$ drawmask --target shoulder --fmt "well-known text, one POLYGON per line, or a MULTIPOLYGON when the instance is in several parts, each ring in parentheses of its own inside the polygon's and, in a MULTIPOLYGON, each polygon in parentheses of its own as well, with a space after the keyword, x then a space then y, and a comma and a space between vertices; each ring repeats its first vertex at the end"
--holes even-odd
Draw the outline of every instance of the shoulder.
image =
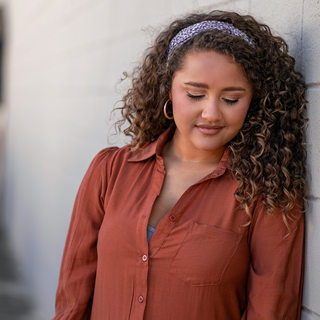
POLYGON ((268 214, 266 210, 265 206, 262 200, 262 196, 260 196, 253 211, 253 215, 252 222, 250 226, 251 231, 259 226, 263 226, 271 237, 277 233, 281 234, 284 239, 289 235, 294 234, 299 227, 304 224, 304 210, 303 201, 297 200, 295 204, 291 210, 286 212, 285 213, 284 208, 280 207, 276 207, 276 212, 272 215, 268 214))
POLYGON ((121 148, 116 147, 112 147, 106 148, 97 153, 91 162, 82 181, 82 185, 84 185, 87 187, 91 185, 96 186, 102 186, 106 185, 114 170, 118 163, 124 163, 127 161, 125 160, 131 153, 131 146, 126 146, 121 148))
POLYGON ((144 143, 140 149, 134 152, 132 150, 132 145, 127 145, 121 148, 117 147, 112 147, 106 148, 100 151, 93 159, 90 165, 89 170, 95 171, 100 173, 107 177, 111 175, 112 171, 118 171, 122 168, 129 165, 130 167, 130 162, 128 161, 140 154, 144 155, 144 147, 150 143, 144 143))
POLYGON ((119 162, 121 163, 128 158, 132 153, 131 148, 132 147, 128 145, 121 148, 117 147, 109 147, 102 150, 94 157, 91 163, 89 168, 91 167, 97 169, 103 170, 103 171, 107 170, 107 171, 111 169, 115 163, 115 162, 119 162))

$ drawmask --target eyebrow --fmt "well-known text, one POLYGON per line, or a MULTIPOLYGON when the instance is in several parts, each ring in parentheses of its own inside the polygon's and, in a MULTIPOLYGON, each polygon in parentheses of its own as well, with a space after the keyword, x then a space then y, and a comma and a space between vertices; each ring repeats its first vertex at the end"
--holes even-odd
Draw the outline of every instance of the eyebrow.
POLYGON ((207 89, 209 88, 207 84, 194 82, 186 82, 188 83, 183 83, 186 85, 195 87, 199 88, 203 88, 207 89))
MULTIPOLYGON (((199 88, 203 88, 207 89, 210 87, 207 84, 195 82, 186 82, 188 83, 183 83, 186 85, 195 87, 199 88)), ((246 89, 242 87, 228 87, 226 88, 225 88, 221 91, 246 91, 246 89)))
POLYGON ((221 91, 246 91, 246 89, 242 87, 228 87, 226 88, 225 88, 221 91))

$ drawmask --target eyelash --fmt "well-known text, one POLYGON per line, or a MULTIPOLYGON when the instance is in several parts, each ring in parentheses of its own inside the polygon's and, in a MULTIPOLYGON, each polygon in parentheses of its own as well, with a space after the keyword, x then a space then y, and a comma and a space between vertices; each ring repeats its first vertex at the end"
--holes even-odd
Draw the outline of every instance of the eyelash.
MULTIPOLYGON (((187 96, 192 99, 196 101, 198 101, 205 96, 203 95, 193 95, 188 92, 187 91, 187 96)), ((235 100, 223 99, 228 105, 233 105, 235 104, 240 100, 238 99, 235 100)))
POLYGON ((236 104, 239 100, 240 99, 233 100, 223 99, 228 105, 232 105, 236 104))
POLYGON ((192 99, 196 101, 197 101, 204 97, 204 95, 192 95, 188 92, 187 91, 187 96, 192 99))

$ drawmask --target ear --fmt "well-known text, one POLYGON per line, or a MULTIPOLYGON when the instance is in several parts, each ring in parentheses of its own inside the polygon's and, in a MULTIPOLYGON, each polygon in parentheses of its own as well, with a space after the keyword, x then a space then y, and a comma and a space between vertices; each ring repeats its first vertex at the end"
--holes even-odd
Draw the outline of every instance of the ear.
POLYGON ((170 88, 169 95, 169 99, 172 100, 172 95, 171 90, 170 88))

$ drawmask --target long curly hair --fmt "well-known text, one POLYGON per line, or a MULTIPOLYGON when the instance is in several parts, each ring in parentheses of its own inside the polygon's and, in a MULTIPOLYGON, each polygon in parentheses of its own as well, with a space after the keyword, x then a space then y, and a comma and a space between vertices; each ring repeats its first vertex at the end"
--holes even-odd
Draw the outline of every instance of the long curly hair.
POLYGON ((290 233, 288 219, 292 219, 289 212, 296 204, 300 204, 303 211, 306 189, 306 154, 304 133, 306 102, 304 96, 306 88, 301 74, 294 69, 295 61, 288 53, 288 46, 282 38, 273 36, 268 26, 260 23, 247 14, 243 16, 232 12, 214 11, 209 13, 191 14, 173 22, 159 34, 154 43, 146 52, 142 64, 135 68, 132 75, 132 86, 123 98, 121 107, 115 108, 121 110, 122 118, 115 124, 120 132, 125 123, 130 125, 123 130, 124 134, 131 137, 134 152, 139 148, 141 143, 155 141, 175 120, 168 120, 163 113, 163 105, 168 98, 175 72, 182 69, 187 52, 212 50, 229 56, 242 67, 246 76, 253 88, 253 97, 242 129, 229 143, 231 154, 230 160, 233 166, 235 176, 239 185, 234 195, 249 217, 248 226, 252 219, 251 206, 260 196, 268 215, 275 215, 277 206, 281 208, 283 219, 290 233), (230 23, 247 34, 250 39, 254 41, 254 47, 234 35, 224 33, 214 30, 204 31, 193 37, 183 45, 175 49, 171 58, 167 61, 169 42, 181 30, 191 25, 206 20, 218 20, 230 23))

